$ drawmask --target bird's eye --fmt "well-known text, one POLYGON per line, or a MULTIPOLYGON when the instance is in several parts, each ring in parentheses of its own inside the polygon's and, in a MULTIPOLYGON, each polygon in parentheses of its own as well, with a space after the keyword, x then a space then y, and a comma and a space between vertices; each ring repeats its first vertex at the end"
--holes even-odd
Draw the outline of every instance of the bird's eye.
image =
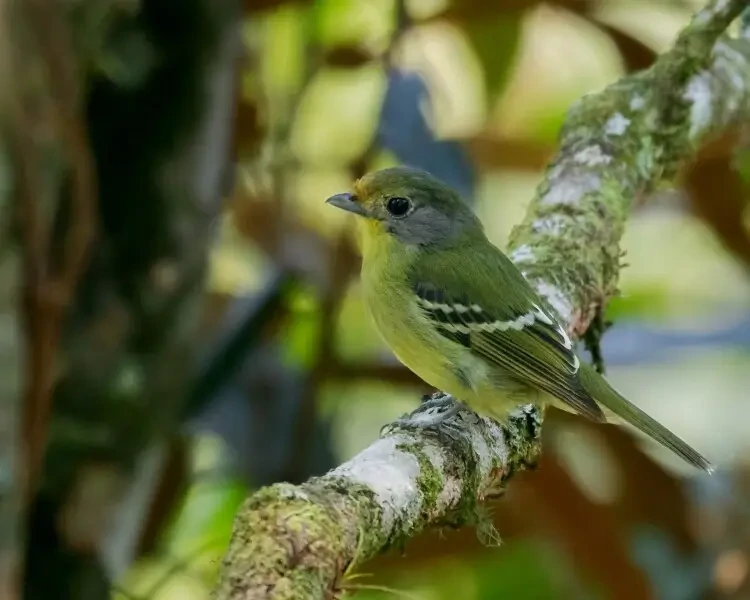
POLYGON ((386 206, 387 211, 393 216, 398 218, 403 217, 411 210, 411 202, 408 198, 400 197, 393 197, 388 199, 386 206))

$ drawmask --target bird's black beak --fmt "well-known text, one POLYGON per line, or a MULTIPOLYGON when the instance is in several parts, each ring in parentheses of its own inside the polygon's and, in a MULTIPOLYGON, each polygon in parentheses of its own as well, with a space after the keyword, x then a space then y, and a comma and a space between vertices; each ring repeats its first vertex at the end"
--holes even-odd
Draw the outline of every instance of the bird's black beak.
POLYGON ((326 203, 346 211, 362 216, 368 216, 365 210, 357 200, 355 196, 349 193, 342 193, 329 197, 326 201, 326 203))

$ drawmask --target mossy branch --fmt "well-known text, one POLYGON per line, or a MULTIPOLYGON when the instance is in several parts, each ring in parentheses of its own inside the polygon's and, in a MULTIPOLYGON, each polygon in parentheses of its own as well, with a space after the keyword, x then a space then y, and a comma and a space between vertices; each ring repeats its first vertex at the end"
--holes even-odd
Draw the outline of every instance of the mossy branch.
POLYGON ((700 145, 732 124, 747 120, 750 115, 750 42, 744 30, 738 40, 721 35, 747 4, 744 0, 716 0, 699 12, 679 36, 673 48, 661 56, 650 69, 621 79, 601 92, 583 97, 571 107, 561 133, 558 153, 550 164, 522 223, 513 229, 510 242, 511 258, 565 323, 576 338, 584 335, 616 291, 621 257, 620 241, 632 203, 675 177, 678 168, 691 159, 700 145))
POLYGON ((350 567, 391 547, 399 547, 410 537, 429 526, 459 526, 476 521, 476 504, 498 491, 506 479, 538 453, 540 425, 539 413, 530 410, 519 412, 504 429, 493 421, 468 412, 459 413, 451 420, 456 435, 442 440, 422 432, 394 429, 352 459, 322 477, 312 479, 299 486, 281 483, 260 490, 249 498, 238 515, 234 533, 215 598, 239 600, 270 598, 281 600, 336 598, 345 584, 345 575, 350 567))
MULTIPOLYGON (((743 30, 741 38, 730 39, 722 34, 747 5, 747 0, 715 0, 695 16, 673 46, 649 70, 626 77, 601 92, 584 97, 571 108, 561 135, 559 152, 552 161, 523 221, 511 236, 511 257, 576 337, 583 335, 616 291, 621 253, 619 244, 632 202, 675 176, 677 170, 707 138, 750 116, 750 41, 743 30)), ((538 453, 539 414, 529 408, 512 419, 504 428, 470 413, 461 413, 453 419, 455 435, 441 442, 426 432, 392 431, 345 464, 326 475, 299 486, 280 484, 265 488, 251 496, 240 511, 214 596, 216 600, 336 598, 348 568, 400 543, 427 526, 445 524, 458 525, 473 520, 479 501, 538 453)))

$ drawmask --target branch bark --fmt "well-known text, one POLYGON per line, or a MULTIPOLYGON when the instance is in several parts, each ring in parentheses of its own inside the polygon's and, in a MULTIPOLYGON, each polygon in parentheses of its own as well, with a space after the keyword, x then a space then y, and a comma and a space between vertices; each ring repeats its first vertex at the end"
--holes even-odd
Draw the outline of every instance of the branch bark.
MULTIPOLYGON (((697 13, 669 51, 648 70, 624 78, 601 92, 584 97, 571 108, 560 136, 560 150, 551 162, 524 219, 511 236, 511 257, 575 336, 585 335, 616 291, 621 255, 620 242, 631 203, 672 177, 707 138, 750 116, 750 40, 746 30, 735 40, 722 34, 747 5, 747 0, 714 0, 697 13)), ((249 498, 237 516, 233 535, 214 596, 216 600, 331 598, 345 585, 344 579, 350 567, 400 543, 426 526, 476 521, 478 503, 537 455, 540 416, 529 406, 501 428, 491 421, 463 413, 452 419, 456 434, 448 440, 436 440, 429 432, 393 430, 355 457, 326 475, 299 486, 280 484, 261 489, 249 498)), ((416 410, 411 420, 419 420, 423 409, 416 410)))

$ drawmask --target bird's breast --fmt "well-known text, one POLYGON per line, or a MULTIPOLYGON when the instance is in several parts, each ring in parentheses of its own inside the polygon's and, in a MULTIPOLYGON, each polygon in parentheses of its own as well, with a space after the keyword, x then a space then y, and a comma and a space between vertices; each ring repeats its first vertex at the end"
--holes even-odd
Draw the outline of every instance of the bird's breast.
POLYGON ((479 371, 482 367, 467 349, 441 335, 429 321, 419 306, 406 281, 398 281, 387 277, 362 278, 367 306, 377 328, 386 343, 401 362, 429 385, 462 399, 473 393, 471 378, 480 376, 479 371))

